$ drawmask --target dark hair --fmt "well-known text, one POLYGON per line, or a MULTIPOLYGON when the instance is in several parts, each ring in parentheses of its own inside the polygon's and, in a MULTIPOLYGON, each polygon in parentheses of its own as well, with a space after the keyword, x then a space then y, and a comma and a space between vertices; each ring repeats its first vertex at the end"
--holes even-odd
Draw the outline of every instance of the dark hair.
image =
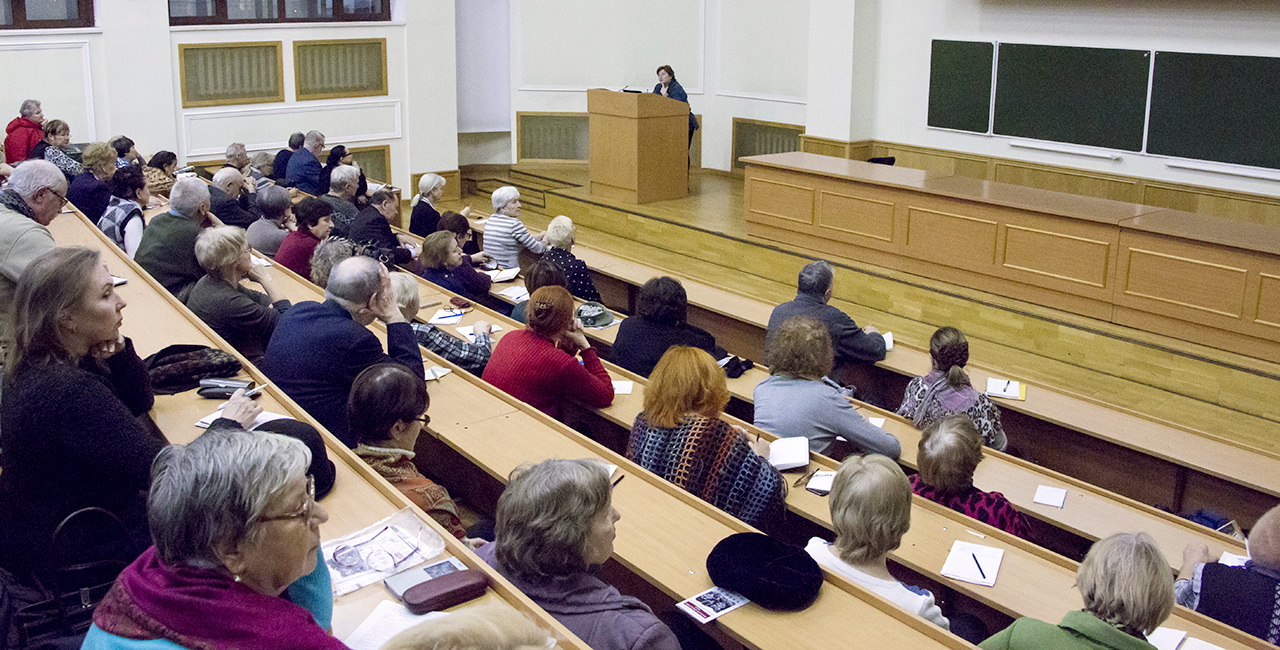
POLYGON ((568 287, 567 277, 560 265, 545 257, 541 257, 532 264, 524 274, 524 282, 526 290, 531 294, 542 287, 553 286, 568 287))
POLYGON ((945 326, 936 331, 930 339, 930 353, 935 367, 944 373, 947 383, 954 388, 959 388, 970 383, 964 369, 969 357, 969 347, 966 337, 957 328, 945 326))
POLYGON ((824 297, 825 293, 832 288, 834 275, 833 270, 829 263, 824 260, 820 260, 810 263, 803 267, 798 276, 798 293, 820 298, 824 297))
POLYGON ((139 191, 147 186, 146 178, 141 168, 135 165, 129 165, 116 170, 110 181, 112 195, 126 200, 137 201, 139 191))
POLYGON ((348 154, 347 149, 342 145, 335 146, 329 151, 326 162, 327 166, 336 166, 340 164, 340 160, 348 154))
POLYGON ((649 279, 640 289, 637 299, 636 311, 639 316, 647 320, 664 324, 677 324, 685 321, 687 314, 687 293, 679 281, 667 276, 649 279))
POLYGON ((396 199, 396 195, 393 191, 385 189, 380 189, 369 196, 368 198, 370 205, 379 205, 388 202, 394 202, 396 199))
POLYGON ((531 295, 526 310, 528 326, 534 333, 548 339, 569 329, 574 317, 574 300, 566 288, 555 286, 541 287, 531 295))
POLYGON ((288 147, 295 150, 300 148, 303 146, 305 139, 305 135, 300 132, 296 132, 291 134, 288 140, 288 147))
POLYGON ((441 216, 437 224, 436 231, 447 231, 452 232, 455 236, 467 234, 471 232, 470 224, 467 218, 459 213, 451 211, 446 211, 441 216))
POLYGON ((123 157, 128 154, 131 149, 135 146, 135 142, 126 136, 119 136, 110 142, 111 146, 115 149, 118 157, 123 157))
POLYGON ((663 65, 658 67, 655 73, 663 71, 666 71, 673 81, 675 79, 675 75, 674 71, 670 65, 663 65))
POLYGON ((176 154, 172 152, 163 150, 154 154, 148 163, 149 166, 159 169, 162 169, 170 164, 173 164, 177 162, 176 154))
POLYGON ((317 198, 308 197, 297 204, 294 211, 298 229, 305 228, 309 229, 317 225, 321 219, 333 215, 333 207, 326 202, 317 198))
POLYGON ((359 443, 368 444, 389 440, 392 426, 401 421, 409 421, 422 415, 428 408, 429 400, 424 378, 402 364, 389 362, 372 365, 361 372, 354 380, 347 405, 348 421, 350 429, 355 432, 359 443))

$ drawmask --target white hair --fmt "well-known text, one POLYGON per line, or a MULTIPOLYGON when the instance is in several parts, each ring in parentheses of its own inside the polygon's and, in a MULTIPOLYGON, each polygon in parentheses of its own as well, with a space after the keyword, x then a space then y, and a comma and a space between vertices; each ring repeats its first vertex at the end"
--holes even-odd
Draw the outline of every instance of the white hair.
POLYGON ((197 261, 205 271, 225 276, 222 272, 238 263, 246 242, 246 234, 243 229, 235 226, 221 226, 202 229, 194 245, 194 251, 197 261))
POLYGON ((234 155, 241 152, 247 153, 246 146, 242 143, 232 143, 226 148, 225 155, 228 160, 234 155))
POLYGON ((348 184, 358 184, 360 173, 358 169, 350 165, 340 165, 332 170, 330 178, 330 191, 338 191, 348 184))
POLYGON ((185 177, 176 180, 170 192, 170 206, 173 213, 186 217, 194 217, 199 208, 210 201, 210 192, 205 182, 198 178, 192 177, 185 177))
POLYGON ((369 257, 357 256, 342 260, 332 268, 326 284, 325 293, 326 299, 331 299, 351 311, 357 310, 367 305, 369 301, 381 288, 381 264, 369 257))
POLYGON ((570 218, 564 215, 560 215, 551 220, 545 232, 545 240, 548 245, 566 250, 570 248, 573 243, 575 231, 574 225, 570 218))
POLYGON ((14 191, 25 200, 31 199, 41 189, 48 188, 65 196, 67 189, 67 184, 65 176, 53 163, 43 160, 28 160, 16 166, 10 177, 8 187, 14 191))
POLYGON ((512 186, 503 186, 493 191, 491 198, 493 209, 495 213, 501 212, 504 207, 512 201, 518 199, 520 195, 518 189, 512 186))
POLYGON ((418 194, 415 194, 411 201, 411 207, 416 207, 420 200, 424 200, 438 187, 442 187, 446 182, 444 178, 437 174, 431 173, 426 173, 419 179, 418 186, 418 194))
POLYGON ((229 193, 232 186, 243 181, 243 176, 240 171, 234 168, 224 167, 215 173, 212 179, 212 184, 225 192, 229 193))
POLYGON ((33 99, 28 99, 23 101, 20 107, 20 116, 28 118, 36 112, 41 106, 41 101, 33 99))
POLYGON ((307 132, 304 138, 304 148, 311 149, 322 145, 325 140, 324 134, 316 130, 312 130, 307 132))

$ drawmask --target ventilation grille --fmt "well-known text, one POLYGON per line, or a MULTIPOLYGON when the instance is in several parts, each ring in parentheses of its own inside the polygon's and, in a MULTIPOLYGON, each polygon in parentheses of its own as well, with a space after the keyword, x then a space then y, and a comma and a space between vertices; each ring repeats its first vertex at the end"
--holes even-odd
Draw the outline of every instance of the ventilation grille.
POLYGON ((519 148, 518 157, 520 161, 536 160, 586 161, 589 157, 588 118, 585 114, 518 113, 517 118, 519 148))
POLYGON ((181 87, 184 107, 273 102, 283 101, 281 42, 255 42, 249 43, 205 44, 186 44, 178 46, 182 74, 181 87))

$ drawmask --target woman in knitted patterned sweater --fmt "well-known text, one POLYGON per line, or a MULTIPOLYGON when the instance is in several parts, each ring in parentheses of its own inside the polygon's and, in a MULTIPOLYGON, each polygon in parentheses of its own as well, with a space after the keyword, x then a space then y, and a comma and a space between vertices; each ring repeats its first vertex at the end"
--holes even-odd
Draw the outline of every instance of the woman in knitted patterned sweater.
POLYGON ((898 414, 912 419, 915 427, 921 430, 949 415, 960 413, 967 414, 982 435, 985 445, 1004 452, 1007 445, 1007 439, 1002 427, 999 410, 986 395, 974 389, 964 369, 969 357, 969 346, 966 338, 957 328, 947 326, 938 329, 931 338, 930 347, 932 370, 925 376, 912 379, 907 386, 902 404, 897 410, 898 414))
POLYGON ((744 431, 723 421, 720 416, 729 398, 724 372, 707 352, 693 347, 675 346, 667 350, 653 371, 646 389, 643 412, 635 418, 626 450, 628 458, 717 507, 753 526, 767 527, 777 521, 783 512, 786 488, 780 473, 768 462, 768 441, 751 442, 744 431))

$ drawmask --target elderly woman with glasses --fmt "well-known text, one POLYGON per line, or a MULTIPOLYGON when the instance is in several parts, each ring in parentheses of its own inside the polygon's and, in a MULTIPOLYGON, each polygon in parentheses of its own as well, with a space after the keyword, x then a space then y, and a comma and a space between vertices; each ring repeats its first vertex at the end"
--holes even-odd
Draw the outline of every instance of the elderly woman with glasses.
POLYGON ((219 429, 215 427, 188 445, 171 445, 160 452, 153 465, 153 479, 147 505, 154 545, 123 571, 94 614, 94 623, 82 647, 90 650, 138 648, 140 641, 152 641, 155 647, 337 649, 347 647, 325 631, 333 614, 328 569, 319 559, 320 527, 329 517, 315 499, 314 480, 306 474, 311 455, 303 443, 282 435, 219 429))

